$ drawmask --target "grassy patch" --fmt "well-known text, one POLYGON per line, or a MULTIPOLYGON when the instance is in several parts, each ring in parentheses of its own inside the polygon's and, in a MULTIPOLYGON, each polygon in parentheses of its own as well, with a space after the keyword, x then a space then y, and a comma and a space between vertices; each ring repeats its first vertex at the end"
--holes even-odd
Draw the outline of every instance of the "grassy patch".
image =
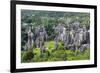
POLYGON ((61 42, 59 42, 58 47, 60 49, 55 49, 54 45, 54 41, 48 41, 50 42, 45 42, 44 46, 46 50, 42 55, 41 52, 40 48, 33 48, 27 51, 22 51, 21 54, 21 62, 25 62, 23 63, 30 62, 41 62, 56 61, 65 61, 80 60, 85 60, 90 59, 90 49, 85 50, 84 52, 79 52, 81 51, 77 50, 76 49, 77 53, 71 50, 64 50, 63 46, 61 42))

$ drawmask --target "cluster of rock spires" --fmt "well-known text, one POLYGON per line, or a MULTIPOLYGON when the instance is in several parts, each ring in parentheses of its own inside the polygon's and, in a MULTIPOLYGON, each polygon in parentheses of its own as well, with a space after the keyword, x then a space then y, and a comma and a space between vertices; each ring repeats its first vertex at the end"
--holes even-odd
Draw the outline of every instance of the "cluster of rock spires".
MULTIPOLYGON (((60 39, 62 41, 64 45, 63 45, 65 50, 67 49, 74 50, 74 51, 78 49, 81 51, 85 51, 83 50, 91 48, 90 47, 90 34, 89 29, 86 28, 86 26, 80 27, 80 23, 76 21, 76 22, 73 23, 66 26, 62 24, 58 24, 57 26, 53 26, 54 32, 55 32, 53 40, 54 40, 55 44, 54 43, 55 47, 54 49, 57 49, 58 43, 60 39)), ((29 28, 27 33, 28 39, 26 44, 25 45, 24 51, 25 50, 30 49, 34 44, 36 48, 40 48, 41 52, 43 52, 43 50, 47 49, 45 48, 44 47, 44 42, 47 41, 50 36, 48 36, 47 31, 46 31, 44 26, 38 26, 35 28, 35 32, 33 34, 32 29, 32 27, 30 26, 27 27, 29 28)))

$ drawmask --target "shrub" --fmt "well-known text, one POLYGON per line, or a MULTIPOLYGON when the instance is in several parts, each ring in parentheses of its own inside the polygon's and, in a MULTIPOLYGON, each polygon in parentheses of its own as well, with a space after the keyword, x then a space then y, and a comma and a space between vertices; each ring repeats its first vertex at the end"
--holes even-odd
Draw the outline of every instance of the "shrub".
POLYGON ((33 53, 35 57, 36 55, 36 57, 41 55, 41 51, 40 48, 33 48, 33 53))
POLYGON ((21 57, 22 61, 20 62, 30 62, 30 61, 34 56, 33 52, 31 51, 33 50, 30 50, 22 52, 21 57))
POLYGON ((46 53, 45 54, 44 52, 42 57, 40 56, 33 56, 35 57, 31 60, 34 62, 44 62, 48 60, 48 56, 47 58, 46 53))
MULTIPOLYGON (((52 56, 56 58, 59 58, 61 60, 66 60, 67 53, 66 55, 65 50, 56 50, 56 51, 52 53, 52 56)), ((58 59, 58 61, 59 61, 59 60, 58 59)))
POLYGON ((58 44, 58 48, 56 49, 63 50, 64 48, 64 46, 61 40, 60 42, 59 40, 58 44))
POLYGON ((83 52, 78 51, 80 50, 75 50, 77 51, 77 55, 75 54, 76 52, 68 51, 69 50, 66 51, 67 55, 67 60, 70 60, 68 61, 73 60, 85 60, 90 59, 90 50, 88 49, 83 52))
POLYGON ((55 48, 54 49, 55 45, 54 47, 54 41, 48 41, 50 42, 45 42, 44 48, 45 47, 46 48, 46 52, 48 52, 48 54, 51 54, 52 52, 55 48))

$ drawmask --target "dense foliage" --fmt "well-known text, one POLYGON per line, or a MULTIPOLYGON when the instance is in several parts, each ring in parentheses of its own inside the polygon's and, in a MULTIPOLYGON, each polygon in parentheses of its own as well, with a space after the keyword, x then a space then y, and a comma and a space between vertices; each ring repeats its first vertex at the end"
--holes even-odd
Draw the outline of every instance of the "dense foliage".
POLYGON ((39 48, 34 48, 27 51, 22 51, 21 59, 23 59, 21 61, 25 63, 30 62, 38 62, 53 61, 64 61, 79 60, 86 60, 90 58, 90 50, 88 49, 83 52, 81 52, 78 50, 75 52, 71 50, 64 50, 62 45, 60 41, 59 43, 59 47, 58 45, 59 49, 57 50, 55 50, 54 47, 53 43, 55 42, 52 41, 48 41, 50 42, 46 42, 44 46, 47 47, 47 48, 43 54, 42 56, 40 53, 41 52, 39 48), (77 55, 76 53, 77 51, 77 55))
POLYGON ((64 25, 66 27, 73 23, 73 22, 78 21, 80 23, 80 27, 84 26, 88 29, 89 29, 90 23, 90 14, 88 13, 71 12, 65 12, 47 11, 31 10, 22 10, 21 13, 21 62, 36 62, 53 61, 65 61, 69 60, 67 61, 74 60, 85 60, 90 58, 90 50, 89 48, 83 52, 80 52, 80 50, 72 51, 74 50, 64 50, 63 44, 60 40, 58 44, 58 50, 54 49, 54 40, 53 42, 54 34, 55 34, 54 31, 53 27, 58 25, 60 23, 64 25), (40 25, 43 25, 45 28, 48 35, 48 38, 49 40, 45 42, 44 46, 46 49, 42 55, 41 56, 41 52, 40 48, 38 48, 34 47, 34 46, 27 51, 23 51, 24 46, 25 48, 25 43, 26 43, 28 39, 27 32, 28 29, 27 26, 31 26, 32 28, 32 30, 33 34, 35 30, 34 29, 38 26, 40 25), (27 23, 29 24, 26 24, 27 23))

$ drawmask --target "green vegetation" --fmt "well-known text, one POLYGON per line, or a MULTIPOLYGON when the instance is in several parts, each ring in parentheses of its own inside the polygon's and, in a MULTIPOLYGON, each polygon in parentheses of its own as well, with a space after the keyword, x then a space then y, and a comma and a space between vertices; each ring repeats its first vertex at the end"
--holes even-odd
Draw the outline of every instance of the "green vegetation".
POLYGON ((28 62, 44 62, 48 61, 46 62, 51 61, 64 61, 79 60, 86 60, 90 58, 90 50, 88 49, 83 52, 79 52, 81 51, 77 50, 77 56, 76 53, 74 51, 70 50, 64 50, 62 46, 62 44, 60 41, 58 47, 63 49, 59 49, 55 50, 54 47, 54 42, 52 41, 48 41, 50 42, 45 42, 45 45, 44 46, 46 49, 42 55, 41 56, 41 52, 39 48, 33 48, 27 51, 22 51, 21 54, 21 60, 22 58, 21 62, 27 63, 28 62))
POLYGON ((56 33, 54 29, 54 27, 58 25, 59 24, 63 24, 63 26, 67 28, 67 27, 71 26, 74 22, 79 22, 79 27, 83 27, 84 25, 89 31, 90 25, 90 13, 82 12, 67 12, 53 11, 49 11, 33 10, 21 10, 21 61, 22 63, 37 62, 42 62, 46 61, 44 62, 53 61, 63 61, 80 60, 86 60, 90 58, 90 49, 85 50, 84 52, 80 52, 80 50, 72 51, 74 50, 68 50, 68 47, 65 51, 64 48, 64 42, 63 44, 60 40, 57 47, 57 48, 56 50, 54 44, 54 40, 56 33), (27 32, 29 28, 27 27, 30 26, 32 27, 32 30, 31 30, 34 35, 35 31, 35 28, 39 26, 41 26, 39 25, 44 26, 44 27, 48 36, 48 38, 44 45, 43 45, 45 49, 43 54, 41 54, 41 52, 40 48, 36 48, 34 45, 32 48, 28 48, 28 49, 29 50, 25 51, 24 52, 26 44, 28 40, 28 37, 27 32))
POLYGON ((33 51, 32 53, 32 49, 27 50, 29 51, 22 51, 21 54, 21 62, 30 62, 30 61, 34 56, 33 51))
POLYGON ((35 30, 35 27, 38 27, 40 25, 44 26, 48 35, 49 36, 51 36, 47 39, 52 40, 53 40, 55 33, 53 27, 53 26, 57 26, 59 23, 64 25, 66 27, 73 23, 73 22, 78 21, 80 23, 80 27, 84 26, 82 25, 86 26, 87 29, 89 29, 90 23, 90 13, 85 13, 87 12, 83 13, 85 12, 67 12, 53 11, 46 11, 32 10, 21 10, 21 34, 22 38, 21 36, 22 40, 21 38, 22 43, 21 41, 22 45, 22 50, 23 48, 23 47, 25 44, 27 40, 27 35, 26 37, 27 33, 27 26, 31 26, 30 25, 31 22, 32 24, 31 23, 32 29, 33 34, 35 30), (23 24, 23 23, 27 23, 28 25, 23 24))

